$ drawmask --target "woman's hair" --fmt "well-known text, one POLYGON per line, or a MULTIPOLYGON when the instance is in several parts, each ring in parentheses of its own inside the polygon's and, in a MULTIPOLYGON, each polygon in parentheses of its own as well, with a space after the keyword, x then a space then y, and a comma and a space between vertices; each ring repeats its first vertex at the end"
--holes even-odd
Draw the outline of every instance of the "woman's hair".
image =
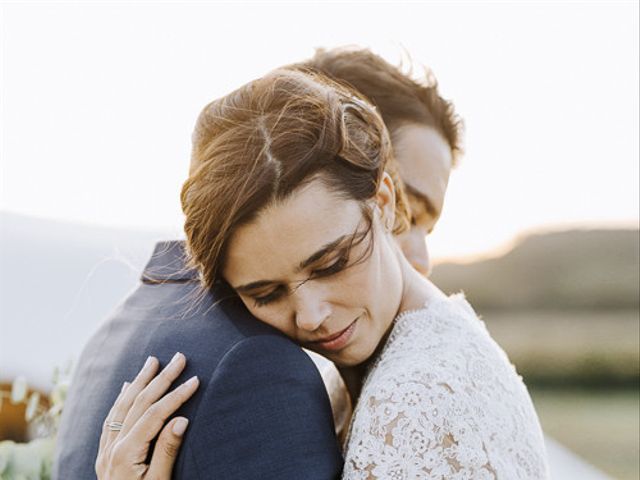
POLYGON ((276 70, 207 105, 200 114, 194 132, 190 174, 182 188, 181 199, 185 220, 186 245, 191 267, 197 267, 205 288, 212 288, 220 278, 229 241, 238 227, 251 222, 267 207, 288 197, 296 190, 316 179, 321 180, 327 189, 347 199, 359 201, 370 229, 373 217, 369 201, 375 196, 385 170, 392 176, 396 189, 396 209, 394 233, 400 233, 408 228, 409 214, 405 197, 392 161, 392 151, 387 130, 377 111, 356 91, 302 67, 291 67, 276 70))

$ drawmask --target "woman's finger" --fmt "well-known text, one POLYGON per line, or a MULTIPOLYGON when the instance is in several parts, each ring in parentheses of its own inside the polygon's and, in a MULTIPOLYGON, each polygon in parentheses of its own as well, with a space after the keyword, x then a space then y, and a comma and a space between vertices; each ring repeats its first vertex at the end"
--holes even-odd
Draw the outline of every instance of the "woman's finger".
POLYGON ((99 445, 99 449, 95 464, 95 470, 99 478, 104 474, 104 469, 106 468, 111 448, 111 440, 115 437, 112 430, 109 428, 110 418, 114 415, 114 411, 116 407, 122 400, 125 391, 128 386, 128 382, 124 382, 123 386, 103 424, 99 445))
POLYGON ((199 379, 194 376, 163 397, 147 409, 128 434, 122 441, 132 445, 142 445, 149 442, 156 437, 163 427, 167 419, 185 402, 194 394, 199 385, 199 379))
MULTIPOLYGON (((122 459, 126 455, 129 463, 136 465, 142 465, 147 457, 150 443, 162 431, 166 421, 187 399, 191 397, 198 387, 199 383, 198 378, 194 376, 186 382, 167 394, 154 404, 150 406, 136 422, 132 429, 123 437, 119 437, 110 460, 113 465, 119 455, 122 459)), ((164 456, 170 456, 165 451, 164 456)), ((151 476, 147 478, 157 478, 151 476)), ((162 461, 166 463, 167 459, 162 461)))
POLYGON ((113 418, 116 407, 122 400, 125 391, 129 384, 129 383, 125 381, 115 401, 105 419, 103 426, 99 443, 99 450, 103 451, 107 443, 108 434, 111 430, 107 427, 111 421, 110 419, 113 418))
POLYGON ((148 478, 171 478, 172 471, 185 432, 188 425, 188 420, 183 417, 179 417, 170 421, 163 429, 156 443, 148 472, 148 478))
POLYGON ((186 358, 182 353, 177 352, 167 366, 140 391, 126 415, 123 423, 122 436, 126 435, 134 426, 140 417, 159 399, 168 391, 171 385, 183 371, 186 365, 186 358))
POLYGON ((117 429, 118 425, 109 428, 109 424, 113 422, 123 424, 119 427, 122 431, 125 427, 124 422, 129 411, 134 401, 138 395, 149 383, 154 377, 159 367, 159 362, 154 356, 149 356, 144 365, 136 377, 118 397, 105 421, 104 429, 106 429, 106 442, 110 443, 121 434, 117 429))

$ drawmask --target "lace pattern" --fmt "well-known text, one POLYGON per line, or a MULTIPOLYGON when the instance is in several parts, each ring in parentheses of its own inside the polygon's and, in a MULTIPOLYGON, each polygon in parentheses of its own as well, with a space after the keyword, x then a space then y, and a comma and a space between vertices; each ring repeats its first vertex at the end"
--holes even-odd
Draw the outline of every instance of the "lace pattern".
POLYGON ((526 387, 503 351, 491 338, 484 323, 477 316, 461 293, 433 301, 421 309, 403 313, 397 318, 383 350, 368 372, 347 438, 343 479, 442 480, 545 479, 549 477, 543 438, 539 422, 526 387))

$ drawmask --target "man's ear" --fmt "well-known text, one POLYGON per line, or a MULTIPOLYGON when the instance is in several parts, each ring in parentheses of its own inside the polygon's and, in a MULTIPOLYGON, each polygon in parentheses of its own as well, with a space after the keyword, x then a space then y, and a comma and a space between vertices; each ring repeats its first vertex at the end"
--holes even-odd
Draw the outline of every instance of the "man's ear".
POLYGON ((395 223, 395 208, 396 204, 395 187, 391 176, 384 170, 375 198, 377 207, 380 213, 380 218, 382 225, 392 230, 395 223))

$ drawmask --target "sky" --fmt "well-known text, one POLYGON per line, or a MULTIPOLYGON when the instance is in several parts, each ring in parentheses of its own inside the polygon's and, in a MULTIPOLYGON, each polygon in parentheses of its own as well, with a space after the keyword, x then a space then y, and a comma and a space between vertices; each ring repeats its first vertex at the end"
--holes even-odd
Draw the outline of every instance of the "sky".
POLYGON ((410 54, 416 66, 428 65, 438 79, 443 96, 452 100, 466 124, 465 156, 452 175, 442 218, 428 241, 433 258, 467 257, 503 249, 524 232, 570 228, 637 227, 639 210, 639 67, 638 2, 543 2, 245 3, 3 2, 1 7, 0 138, 0 210, 101 225, 162 229, 180 236, 183 219, 178 194, 188 172, 191 130, 202 106, 278 66, 311 57, 315 47, 366 46, 395 64, 410 54))

